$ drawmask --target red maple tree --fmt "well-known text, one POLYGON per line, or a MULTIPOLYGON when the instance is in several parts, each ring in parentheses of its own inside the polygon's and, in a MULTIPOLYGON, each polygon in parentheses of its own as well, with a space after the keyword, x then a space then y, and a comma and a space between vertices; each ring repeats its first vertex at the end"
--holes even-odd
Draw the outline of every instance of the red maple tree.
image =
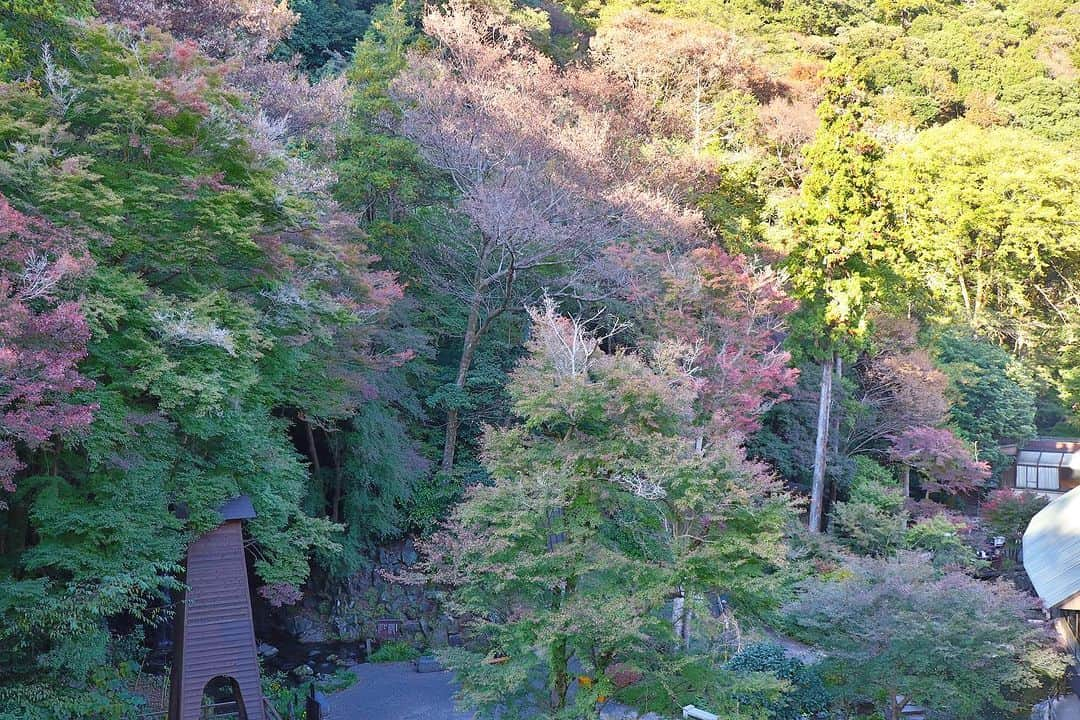
POLYGON ((94 384, 78 372, 78 364, 86 355, 90 331, 78 301, 71 298, 71 279, 89 269, 92 263, 84 247, 69 234, 40 218, 17 211, 4 196, 0 194, 0 488, 13 492, 15 475, 26 465, 18 456, 19 446, 33 451, 55 437, 62 437, 89 426, 95 407, 72 398, 74 392, 91 388, 94 384))

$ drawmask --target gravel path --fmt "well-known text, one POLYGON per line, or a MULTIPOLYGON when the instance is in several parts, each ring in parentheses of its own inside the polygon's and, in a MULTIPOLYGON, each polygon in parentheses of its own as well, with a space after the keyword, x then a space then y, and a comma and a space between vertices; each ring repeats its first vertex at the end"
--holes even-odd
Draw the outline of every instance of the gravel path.
POLYGON ((358 676, 358 683, 330 696, 330 720, 472 720, 474 715, 456 710, 452 696, 455 690, 451 672, 416 673, 411 663, 364 663, 350 668, 358 676))

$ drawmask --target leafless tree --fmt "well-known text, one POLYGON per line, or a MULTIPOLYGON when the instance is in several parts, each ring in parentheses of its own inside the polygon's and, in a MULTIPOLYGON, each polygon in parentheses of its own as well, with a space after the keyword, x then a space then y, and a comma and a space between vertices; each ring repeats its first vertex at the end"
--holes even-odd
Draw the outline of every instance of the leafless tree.
MULTIPOLYGON (((404 110, 402 131, 417 143, 426 160, 449 177, 458 195, 455 211, 443 217, 438 228, 440 247, 416 260, 437 289, 462 303, 467 318, 454 385, 463 390, 480 340, 508 310, 533 303, 546 286, 556 293, 596 299, 601 274, 597 268, 603 249, 627 235, 688 231, 697 221, 639 179, 623 148, 618 113, 582 98, 577 91, 586 85, 576 74, 587 70, 561 71, 528 44, 521 30, 493 12, 474 8, 463 2, 451 2, 445 11, 434 10, 424 18, 425 31, 439 43, 434 51, 418 51, 392 89, 404 110)), ((461 418, 458 409, 449 407, 441 469, 451 471, 461 418)), ((596 74, 596 83, 610 82, 608 75, 596 74)))

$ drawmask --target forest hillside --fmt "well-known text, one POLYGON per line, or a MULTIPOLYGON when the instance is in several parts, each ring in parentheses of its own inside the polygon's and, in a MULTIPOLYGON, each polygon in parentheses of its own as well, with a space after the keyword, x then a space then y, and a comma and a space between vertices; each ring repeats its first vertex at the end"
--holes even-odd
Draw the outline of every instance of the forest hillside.
POLYGON ((442 612, 463 622, 469 642, 440 652, 480 717, 595 718, 598 697, 665 714, 692 702, 728 718, 897 717, 909 700, 941 719, 1025 717, 1063 681, 1065 663, 1015 557, 1020 534, 1045 501, 1004 489, 1016 447, 1035 437, 1080 435, 1080 3, 1060 0, 231 0, 7 0, 0 3, 0 718, 132 718, 144 705, 136 680, 175 608, 187 545, 220 522, 217 507, 248 494, 259 516, 245 526, 254 597, 267 614, 330 606, 388 543, 415 538, 419 557, 399 581, 438 589, 442 612), (768 642, 779 635, 817 647, 824 660, 805 666, 768 642), (993 567, 978 554, 986 534, 1004 536, 1013 554, 993 567))

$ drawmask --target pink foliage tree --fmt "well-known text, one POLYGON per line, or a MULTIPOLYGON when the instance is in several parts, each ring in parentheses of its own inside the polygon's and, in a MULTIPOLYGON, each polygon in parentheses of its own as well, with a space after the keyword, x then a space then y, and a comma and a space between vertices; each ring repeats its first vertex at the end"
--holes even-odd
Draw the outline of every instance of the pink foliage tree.
POLYGON ((783 289, 783 278, 767 266, 755 266, 747 257, 729 253, 716 244, 691 251, 674 259, 669 254, 621 245, 609 252, 611 262, 622 269, 622 297, 639 307, 654 325, 665 353, 679 355, 678 361, 700 382, 698 413, 715 436, 756 431, 763 413, 784 398, 797 379, 797 370, 790 366, 790 355, 783 347, 787 318, 797 305, 783 289))
POLYGON ((97 0, 95 6, 102 18, 125 24, 136 29, 155 26, 177 37, 196 39, 205 50, 220 55, 227 55, 250 48, 260 55, 264 55, 275 47, 282 38, 287 36, 299 17, 289 8, 288 3, 277 0, 97 0))
POLYGON ((561 296, 591 302, 601 293, 599 259, 607 247, 629 236, 689 237, 700 228, 699 218, 675 204, 654 186, 653 168, 630 149, 644 144, 629 119, 631 100, 614 107, 596 103, 596 97, 634 96, 629 87, 613 85, 608 74, 583 68, 561 69, 529 44, 526 33, 499 13, 457 0, 424 15, 424 28, 436 46, 414 50, 407 67, 391 88, 403 111, 401 131, 416 143, 426 161, 447 175, 458 191, 457 213, 439 228, 441 242, 436 252, 416 258, 432 286, 461 303, 466 317, 457 374, 446 395, 446 430, 441 468, 452 470, 468 375, 480 341, 506 313, 537 301, 546 287, 561 296))
POLYGON ((796 307, 795 301, 784 292, 781 278, 769 268, 754 268, 745 256, 729 254, 717 245, 693 251, 691 257, 698 271, 698 281, 688 319, 695 320, 684 325, 683 333, 702 348, 700 362, 706 383, 703 393, 705 407, 715 428, 747 433, 758 429, 760 416, 775 403, 784 400, 797 378, 797 370, 790 367, 790 355, 783 347, 787 317, 796 307))
POLYGON ((69 435, 89 426, 95 407, 72 400, 72 393, 92 387, 92 383, 78 372, 77 364, 85 355, 90 332, 78 302, 64 298, 70 279, 89 269, 91 261, 79 243, 44 220, 20 213, 0 194, 0 487, 9 492, 14 491, 14 477, 26 465, 17 454, 20 445, 32 451, 54 438, 69 435))
POLYGON ((263 585, 258 588, 259 595, 267 601, 271 607, 277 608, 287 606, 294 605, 303 598, 303 594, 301 590, 291 583, 280 582, 276 583, 263 585))
POLYGON ((921 477, 922 486, 928 495, 937 492, 952 494, 962 494, 970 492, 982 484, 990 475, 990 468, 987 463, 976 459, 967 445, 949 429, 922 426, 908 429, 893 437, 889 457, 903 467, 905 494, 909 492, 909 473, 913 468, 921 477))

